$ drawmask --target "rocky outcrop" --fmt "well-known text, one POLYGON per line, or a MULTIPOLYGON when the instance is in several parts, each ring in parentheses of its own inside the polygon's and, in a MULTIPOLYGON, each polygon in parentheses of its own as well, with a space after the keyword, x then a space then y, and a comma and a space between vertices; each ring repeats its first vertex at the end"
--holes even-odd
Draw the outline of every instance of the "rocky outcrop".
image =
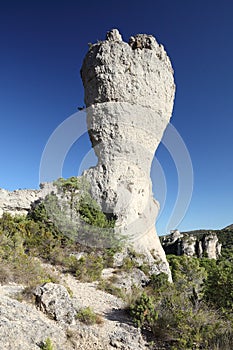
POLYGON ((53 283, 48 283, 37 287, 35 291, 35 294, 37 307, 51 318, 57 321, 70 324, 75 323, 75 318, 76 312, 74 308, 70 297, 65 287, 61 285, 53 283))
POLYGON ((222 246, 218 239, 217 235, 215 233, 211 233, 207 235, 206 234, 203 238, 202 245, 203 252, 202 255, 205 255, 206 252, 207 257, 211 259, 217 259, 221 254, 221 246, 222 246))
MULTIPOLYGON (((153 198, 150 174, 151 163, 164 131, 170 119, 172 111, 175 89, 172 66, 163 46, 158 44, 154 36, 141 34, 130 38, 129 43, 123 42, 118 30, 111 30, 107 35, 106 40, 91 46, 84 60, 81 73, 85 91, 85 102, 87 106, 87 125, 92 144, 98 159, 98 164, 84 173, 84 177, 90 182, 92 195, 101 206, 106 215, 117 219, 115 229, 116 233, 123 234, 135 250, 146 253, 149 265, 157 266, 156 273, 165 272, 171 277, 170 270, 163 250, 155 230, 155 221, 159 208, 159 203, 153 198)), ((0 216, 4 211, 14 215, 21 214, 27 214, 32 204, 44 198, 49 192, 54 191, 53 184, 46 184, 39 190, 20 190, 12 192, 1 190, 0 195, 0 216)))
POLYGON ((132 326, 125 324, 113 333, 110 337, 110 344, 113 348, 121 350, 121 349, 130 350, 135 350, 135 346, 136 346, 138 350, 141 349, 141 350, 145 349, 145 343, 142 337, 140 330, 137 328, 133 328, 132 326))
POLYGON ((27 214, 31 208, 31 205, 39 200, 43 199, 49 193, 55 190, 55 188, 52 183, 44 183, 40 185, 40 190, 26 189, 12 191, 8 191, 4 189, 0 189, 0 218, 4 212, 13 215, 13 216, 18 215, 27 215, 27 214))
POLYGON ((162 245, 167 255, 168 254, 172 254, 180 256, 181 255, 185 255, 193 257, 207 257, 211 259, 217 259, 221 254, 221 243, 219 242, 217 234, 215 232, 203 233, 199 230, 198 234, 186 233, 181 233, 177 230, 171 231, 171 234, 161 238, 162 245))
POLYGON ((12 215, 26 215, 28 212, 30 208, 31 204, 39 198, 39 194, 38 196, 39 191, 37 190, 27 190, 29 189, 21 190, 16 190, 12 192, 8 191, 4 189, 0 189, 0 215, 1 217, 4 212, 6 212, 12 215))
MULTIPOLYGON (((118 31, 114 29, 107 34, 105 41, 99 42, 91 46, 83 62, 81 73, 85 91, 85 102, 87 107, 87 124, 92 145, 98 158, 97 166, 88 170, 84 174, 91 184, 92 195, 99 203, 106 214, 117 218, 116 226, 120 232, 125 235, 137 251, 149 252, 153 250, 154 255, 160 262, 159 270, 171 274, 165 255, 155 230, 155 221, 159 208, 159 203, 153 198, 150 174, 151 163, 162 136, 171 116, 175 91, 172 66, 163 46, 158 44, 153 36, 140 34, 130 38, 129 43, 123 41, 118 31)), ((155 259, 151 257, 151 264, 155 259)))
POLYGON ((0 286, 0 349, 9 350, 37 350, 41 349, 42 345, 48 337, 52 340, 55 350, 62 350, 66 349, 69 350, 74 349, 68 343, 66 333, 58 324, 51 320, 42 313, 40 312, 32 305, 20 302, 14 298, 13 294, 11 291, 12 297, 9 296, 10 286, 8 286, 8 291, 5 292, 4 288, 0 286))
MULTIPOLYGON (((143 338, 140 329, 133 326, 124 310, 124 305, 122 301, 116 297, 96 289, 96 284, 92 283, 80 283, 70 275, 66 275, 67 280, 72 288, 73 294, 72 302, 77 305, 78 309, 91 306, 94 311, 103 316, 103 323, 100 325, 87 325, 80 323, 77 319, 76 323, 69 324, 55 319, 50 314, 41 312, 37 306, 16 300, 23 287, 14 284, 10 285, 0 286, 0 349, 5 350, 38 350, 42 348, 47 338, 50 338, 54 350, 112 350, 116 349, 123 350, 147 350, 149 345, 143 338)), ((58 304, 63 289, 61 285, 57 285, 56 289, 59 294, 53 296, 47 306, 51 309, 54 302, 58 304)), ((64 304, 64 310, 67 308, 64 304)))

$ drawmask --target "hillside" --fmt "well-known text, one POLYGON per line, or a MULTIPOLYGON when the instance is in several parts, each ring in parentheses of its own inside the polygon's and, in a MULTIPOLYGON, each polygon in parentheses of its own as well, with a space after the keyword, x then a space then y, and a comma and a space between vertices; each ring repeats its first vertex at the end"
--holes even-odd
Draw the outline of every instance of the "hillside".
POLYGON ((26 215, 12 216, 5 212, 0 220, 0 292, 1 298, 0 337, 0 348, 6 350, 40 350, 72 350, 112 349, 135 350, 195 350, 199 349, 216 350, 231 350, 233 345, 233 337, 232 326, 233 314, 232 310, 233 266, 231 262, 233 249, 232 231, 228 228, 221 230, 204 231, 200 230, 189 233, 182 233, 188 243, 193 242, 192 238, 217 237, 222 246, 222 252, 218 259, 209 259, 205 256, 201 257, 167 255, 174 283, 168 282, 168 276, 159 269, 155 261, 152 265, 145 255, 137 252, 130 246, 125 246, 124 240, 116 240, 113 234, 114 220, 108 220, 86 189, 76 197, 73 188, 77 186, 79 179, 73 178, 65 180, 60 178, 56 185, 66 188, 62 209, 58 204, 55 193, 37 202, 26 215), (96 243, 111 241, 111 247, 100 245, 85 246, 84 242, 87 238, 96 243), (67 213, 73 217, 78 226, 64 225, 67 213), (51 215, 56 216, 56 221, 51 220, 51 215), (74 211, 69 211, 71 203, 74 211))

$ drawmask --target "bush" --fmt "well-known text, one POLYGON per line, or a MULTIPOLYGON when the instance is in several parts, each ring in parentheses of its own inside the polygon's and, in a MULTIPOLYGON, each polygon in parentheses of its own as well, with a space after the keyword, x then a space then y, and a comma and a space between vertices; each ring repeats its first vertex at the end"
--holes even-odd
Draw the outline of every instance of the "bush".
POLYGON ((232 287, 231 283, 232 279, 232 269, 229 263, 215 262, 185 257, 173 257, 170 257, 172 268, 174 284, 169 283, 166 276, 163 274, 151 276, 150 282, 139 297, 131 304, 129 311, 136 325, 151 332, 152 339, 164 342, 173 350, 195 350, 199 349, 218 350, 231 350, 233 342, 232 320, 229 317, 232 313, 231 295, 232 287), (220 309, 217 307, 228 309, 228 314, 219 313, 220 309), (223 287, 224 280, 228 287, 227 289, 223 287), (216 287, 221 285, 221 291, 216 287))
POLYGON ((203 288, 204 282, 207 276, 207 273, 204 267, 201 266, 199 259, 186 256, 180 256, 169 255, 167 258, 172 272, 172 276, 174 283, 178 289, 187 295, 192 296, 194 292, 198 298, 201 298, 203 293, 203 288))
POLYGON ((115 222, 114 219, 108 220, 97 204, 90 196, 88 184, 80 178, 73 177, 69 179, 59 179, 55 183, 59 190, 72 205, 72 209, 76 212, 83 224, 67 227, 67 218, 61 207, 56 194, 50 194, 41 202, 34 207, 27 216, 15 217, 5 213, 0 220, 0 283, 6 283, 12 281, 28 285, 27 281, 39 282, 42 280, 50 278, 40 267, 39 262, 34 263, 34 258, 39 258, 44 260, 49 263, 62 265, 66 267, 80 279, 87 281, 93 281, 100 278, 103 267, 112 266, 114 253, 120 249, 120 245, 119 240, 115 238, 113 227, 115 222), (103 242, 107 241, 112 247, 111 249, 104 249, 94 250, 93 254, 89 254, 91 250, 77 242, 78 234, 82 242, 82 239, 97 245, 104 246, 103 242), (89 251, 87 259, 78 260, 70 256, 73 253, 81 251, 89 251), (58 222, 58 226, 54 225, 58 222))
POLYGON ((108 293, 118 297, 119 298, 125 299, 125 296, 120 288, 116 287, 111 281, 108 281, 101 279, 98 284, 98 289, 102 290, 108 293))
POLYGON ((132 305, 130 305, 130 313, 133 318, 133 320, 139 328, 140 327, 146 327, 151 328, 158 318, 158 314, 155 309, 155 304, 153 298, 149 296, 144 292, 143 292, 139 299, 132 305))
POLYGON ((88 325, 97 324, 102 324, 103 322, 103 320, 100 315, 96 314, 90 307, 87 307, 81 310, 77 313, 76 317, 79 321, 84 323, 88 325))
POLYGON ((81 281, 86 282, 90 282, 98 280, 101 278, 102 271, 104 267, 103 258, 100 256, 96 256, 93 254, 89 254, 89 255, 85 257, 81 257, 76 263, 76 270, 75 274, 77 278, 81 281))
POLYGON ((215 264, 208 272, 208 276, 205 283, 204 296, 205 299, 210 306, 221 311, 224 315, 228 317, 233 318, 232 312, 233 308, 233 267, 232 262, 226 260, 222 260, 215 264))
POLYGON ((186 295, 178 290, 172 285, 161 293, 155 290, 153 295, 149 295, 144 291, 141 296, 137 299, 135 303, 130 306, 130 313, 136 326, 149 330, 155 338, 170 344, 174 350, 189 350, 206 349, 213 350, 219 343, 219 339, 226 339, 222 346, 221 350, 225 349, 224 347, 233 335, 230 324, 220 318, 216 312, 208 308, 205 303, 200 302, 198 306, 194 306, 190 298, 186 295))
POLYGON ((43 344, 41 345, 41 349, 44 350, 54 350, 52 342, 50 338, 47 338, 43 344))

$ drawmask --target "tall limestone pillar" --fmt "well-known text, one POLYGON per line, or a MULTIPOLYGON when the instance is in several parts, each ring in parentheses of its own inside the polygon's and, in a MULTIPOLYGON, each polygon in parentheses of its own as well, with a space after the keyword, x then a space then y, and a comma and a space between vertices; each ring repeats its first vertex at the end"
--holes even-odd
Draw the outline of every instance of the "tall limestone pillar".
POLYGON ((81 74, 85 91, 85 101, 87 108, 87 123, 89 135, 95 152, 98 158, 98 164, 84 173, 91 184, 92 195, 99 203, 106 214, 117 218, 116 227, 122 234, 126 235, 129 241, 137 251, 146 253, 152 259, 151 251, 160 262, 160 270, 170 274, 168 263, 155 229, 155 222, 159 208, 159 204, 153 197, 150 175, 151 163, 164 131, 171 117, 175 92, 175 87, 171 63, 162 45, 159 45, 154 37, 150 35, 139 34, 130 38, 129 43, 123 42, 118 30, 114 29, 107 33, 106 40, 91 45, 82 65, 81 74))

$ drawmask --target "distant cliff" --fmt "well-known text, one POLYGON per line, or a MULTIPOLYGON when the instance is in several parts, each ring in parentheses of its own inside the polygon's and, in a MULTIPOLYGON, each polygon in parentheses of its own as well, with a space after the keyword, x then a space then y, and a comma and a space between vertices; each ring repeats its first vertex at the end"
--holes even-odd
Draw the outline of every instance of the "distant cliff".
POLYGON ((182 233, 177 230, 174 230, 168 235, 161 237, 161 242, 166 254, 183 255, 194 257, 206 257, 212 259, 216 259, 220 257, 221 253, 222 244, 219 240, 217 233, 213 230, 209 230, 185 232, 182 233))

